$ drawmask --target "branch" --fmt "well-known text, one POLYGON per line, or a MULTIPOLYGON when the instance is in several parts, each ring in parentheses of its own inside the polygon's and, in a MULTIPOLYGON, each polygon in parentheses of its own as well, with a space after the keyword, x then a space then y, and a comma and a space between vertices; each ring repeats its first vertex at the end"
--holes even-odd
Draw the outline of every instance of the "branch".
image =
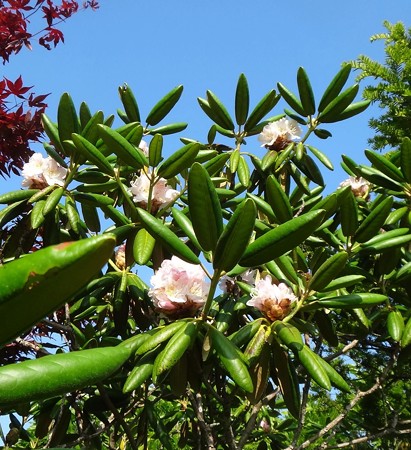
POLYGON ((188 389, 188 396, 192 404, 194 410, 196 414, 199 425, 206 439, 208 450, 215 450, 215 446, 213 437, 212 432, 210 426, 206 422, 204 418, 202 400, 201 394, 197 393, 194 398, 193 393, 188 389))

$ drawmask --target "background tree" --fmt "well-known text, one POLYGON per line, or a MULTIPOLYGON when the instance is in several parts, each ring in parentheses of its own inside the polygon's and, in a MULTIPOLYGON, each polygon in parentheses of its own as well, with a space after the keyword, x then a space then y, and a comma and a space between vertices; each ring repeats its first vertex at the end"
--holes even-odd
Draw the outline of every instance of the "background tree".
POLYGON ((411 107, 411 37, 410 30, 401 22, 394 24, 385 21, 386 33, 376 34, 371 37, 371 42, 383 40, 385 48, 385 63, 380 63, 362 54, 356 61, 351 62, 352 66, 361 71, 356 79, 361 80, 370 77, 376 79, 376 84, 365 87, 363 94, 364 98, 368 99, 377 104, 383 111, 380 117, 370 119, 369 125, 377 133, 369 141, 374 149, 381 150, 398 146, 404 137, 410 137, 411 107))
MULTIPOLYGON (((19 53, 24 46, 31 50, 34 39, 42 46, 49 50, 64 40, 64 35, 57 27, 80 9, 92 8, 94 10, 98 8, 97 1, 85 1, 81 8, 76 0, 63 0, 60 5, 50 0, 7 0, 0 2, 0 55, 4 64, 9 62, 10 56, 19 53), (44 28, 31 31, 31 21, 38 18, 43 12, 44 28)), ((0 175, 5 176, 10 175, 10 171, 17 174, 32 153, 30 146, 31 142, 39 141, 42 131, 40 118, 47 105, 44 102, 48 94, 44 95, 36 95, 31 91, 32 87, 24 86, 21 75, 17 80, 13 81, 5 78, 0 82, 0 175)), ((37 20, 36 25, 41 22, 37 20)))

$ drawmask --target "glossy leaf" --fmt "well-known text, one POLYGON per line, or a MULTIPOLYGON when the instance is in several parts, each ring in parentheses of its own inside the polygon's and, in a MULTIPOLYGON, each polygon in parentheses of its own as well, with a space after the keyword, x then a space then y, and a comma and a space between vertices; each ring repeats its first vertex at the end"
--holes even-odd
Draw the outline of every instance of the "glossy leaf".
POLYGON ((187 246, 160 220, 155 218, 149 212, 137 207, 138 215, 143 225, 156 241, 158 241, 173 254, 186 261, 193 264, 199 264, 199 259, 188 246, 187 246))
POLYGON ((183 86, 179 85, 166 94, 152 109, 149 113, 146 119, 147 124, 153 126, 160 122, 164 118, 168 115, 180 98, 183 91, 183 86))
POLYGON ((345 252, 340 252, 333 255, 324 262, 315 272, 309 283, 309 287, 311 290, 320 291, 325 287, 333 280, 335 279, 344 268, 348 260, 348 254, 345 252))
POLYGON ((119 87, 118 91, 123 105, 128 118, 132 122, 141 122, 139 110, 137 102, 133 93, 130 87, 125 83, 119 87))
POLYGON ((179 174, 182 170, 186 169, 191 166, 199 152, 201 145, 196 142, 187 144, 174 153, 164 161, 160 165, 157 172, 158 176, 169 179, 179 174))
POLYGON ((408 137, 404 137, 401 143, 400 148, 401 171, 407 183, 411 183, 411 139, 408 137))
POLYGON ((278 103, 280 96, 276 94, 276 90, 271 90, 263 97, 250 114, 244 126, 244 131, 251 132, 257 125, 274 107, 278 103))
POLYGON ((293 215, 291 206, 288 197, 278 181, 272 174, 267 178, 266 185, 266 190, 267 200, 271 207, 272 207, 276 217, 282 223, 286 222, 292 219, 293 215))
POLYGON ((355 241, 362 243, 367 241, 377 234, 387 218, 390 212, 391 208, 393 204, 393 198, 391 197, 387 197, 372 209, 370 213, 360 225, 357 230, 354 237, 355 241))
POLYGON ((329 377, 321 361, 319 356, 314 353, 308 346, 304 345, 303 349, 298 352, 298 357, 301 363, 312 378, 319 386, 327 390, 331 390, 331 382, 329 377))
POLYGON ((331 123, 340 120, 339 117, 342 112, 349 106, 356 96, 359 89, 359 85, 355 84, 347 89, 341 93, 325 107, 323 111, 318 115, 317 120, 322 123, 331 123))
POLYGON ((227 272, 234 268, 244 253, 250 240, 254 227, 257 210, 254 203, 251 199, 245 199, 236 209, 224 229, 217 243, 213 260, 213 267, 227 272))
POLYGON ((340 93, 346 82, 347 81, 351 71, 351 64, 345 64, 336 75, 332 80, 326 89, 320 101, 318 108, 318 112, 322 112, 340 93))
POLYGON ((236 121, 238 125, 242 125, 246 122, 248 114, 249 108, 249 92, 248 83, 246 78, 244 74, 241 74, 238 80, 235 97, 235 111, 236 121))
POLYGON ((400 342, 403 334, 405 325, 404 323, 404 319, 400 311, 396 310, 393 310, 389 312, 387 319, 387 327, 389 334, 394 341, 400 342))
POLYGON ((300 100, 288 89, 281 83, 277 83, 277 86, 280 93, 283 98, 288 104, 292 109, 302 116, 306 116, 306 114, 300 100))
POLYGON ((69 242, 45 248, 24 257, 0 266, 0 324, 0 345, 6 343, 39 321, 44 317, 59 307, 93 277, 104 264, 111 255, 115 244, 113 236, 107 234, 75 242, 69 242))
POLYGON ((304 111, 304 116, 314 115, 315 111, 315 101, 313 92, 310 81, 306 72, 304 68, 300 67, 297 72, 297 82, 299 94, 300 99, 302 107, 304 111))
POLYGON ((234 130, 234 124, 232 119, 226 108, 215 94, 209 90, 207 90, 206 95, 208 104, 214 115, 218 120, 215 122, 223 128, 227 130, 234 130))
POLYGON ((149 147, 149 162, 150 166, 154 167, 158 165, 160 162, 162 158, 163 139, 162 135, 157 133, 158 134, 155 134, 150 142, 149 147))
POLYGON ((284 223, 280 225, 272 230, 267 232, 250 244, 240 262, 241 266, 248 267, 257 266, 267 262, 286 253, 297 246, 310 236, 320 224, 324 215, 324 210, 316 210, 318 211, 309 212, 284 223))
POLYGON ((155 244, 155 240, 147 230, 144 228, 138 231, 135 237, 133 245, 133 251, 134 259, 139 265, 143 265, 147 264, 151 257, 155 244))
POLYGON ((207 251, 214 250, 223 229, 222 214, 220 203, 214 186, 207 171, 198 163, 194 163, 189 173, 188 182, 188 201, 192 223, 198 240, 203 249, 207 251))

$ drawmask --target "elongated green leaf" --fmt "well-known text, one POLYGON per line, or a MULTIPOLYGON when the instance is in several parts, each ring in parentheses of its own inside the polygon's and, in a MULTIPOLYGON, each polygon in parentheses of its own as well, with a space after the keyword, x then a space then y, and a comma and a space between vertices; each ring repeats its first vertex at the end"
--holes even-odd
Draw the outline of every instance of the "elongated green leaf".
POLYGON ((356 200, 350 188, 347 195, 343 199, 341 203, 340 209, 340 213, 341 223, 342 232, 345 237, 352 236, 356 233, 358 226, 358 209, 356 200))
POLYGON ((149 337, 138 347, 136 351, 136 355, 142 355, 150 351, 156 347, 160 344, 170 339, 174 335, 179 332, 182 328, 186 326, 186 321, 177 321, 169 324, 165 326, 156 328, 148 332, 149 337))
POLYGON ((138 388, 151 376, 153 368, 155 356, 151 353, 148 353, 141 358, 134 367, 130 374, 129 374, 125 383, 123 387, 123 392, 126 393, 130 392, 138 388))
POLYGON ((118 91, 126 113, 128 118, 130 122, 141 122, 139 110, 137 102, 133 93, 130 87, 125 83, 119 87, 118 91))
POLYGON ((88 160, 97 166, 103 173, 113 176, 114 174, 114 170, 110 163, 100 151, 90 142, 82 136, 74 133, 71 137, 78 151, 88 160))
POLYGON ((387 218, 390 212, 391 208, 393 204, 393 199, 390 195, 389 197, 387 197, 376 206, 372 210, 366 218, 360 225, 356 232, 354 237, 355 241, 362 243, 367 241, 377 234, 387 218))
POLYGON ((409 346, 411 343, 411 317, 409 317, 405 325, 402 336, 401 341, 401 347, 404 347, 402 348, 409 346))
POLYGON ((352 286, 364 280, 366 277, 362 275, 348 275, 336 278, 329 283, 328 285, 323 288, 322 287, 322 292, 333 291, 351 286, 352 286))
POLYGON ((238 178, 240 182, 243 186, 247 188, 249 186, 250 182, 250 173, 248 165, 244 157, 240 156, 238 163, 237 172, 238 178))
POLYGON ((362 244, 360 252, 365 253, 379 253, 383 252, 388 251, 393 248, 401 246, 411 241, 411 235, 408 228, 400 228, 392 230, 377 235, 362 244))
POLYGON ((146 123, 153 126, 160 122, 173 108, 180 98, 183 91, 183 86, 179 85, 166 94, 152 109, 149 113, 146 119, 146 123))
POLYGON ((156 382, 158 376, 172 368, 181 358, 186 351, 193 343, 197 335, 198 327, 198 323, 194 322, 187 322, 179 331, 174 334, 161 352, 156 358, 153 368, 153 382, 156 382))
POLYGON ((201 247, 196 237, 192 224, 190 220, 182 211, 172 207, 171 209, 173 217, 176 223, 198 249, 201 250, 201 247))
POLYGON ((52 397, 93 385, 108 378, 122 366, 130 356, 129 348, 123 346, 96 348, 76 352, 55 354, 33 360, 28 360, 18 364, 11 364, 0 368, 0 405, 16 405, 20 403, 40 400, 52 397))
POLYGON ((248 114, 249 108, 249 92, 248 83, 246 78, 244 74, 241 74, 238 80, 236 91, 235 100, 235 111, 236 121, 238 125, 242 125, 246 122, 248 114))
POLYGON ((155 240, 147 230, 143 228, 138 231, 136 236, 134 240, 133 249, 133 253, 135 261, 140 265, 145 265, 150 260, 155 244, 155 240))
POLYGON ((106 234, 75 242, 65 243, 43 249, 14 261, 0 266, 0 345, 5 343, 17 336, 63 304, 72 295, 91 279, 106 262, 111 255, 116 241, 112 235, 106 234))
POLYGON ((302 350, 298 351, 298 356, 301 363, 315 382, 321 387, 327 390, 331 390, 331 382, 327 373, 319 358, 309 347, 305 345, 302 350))
POLYGON ((300 331, 292 325, 288 323, 284 323, 280 321, 277 321, 273 323, 272 327, 275 332, 281 341, 283 343, 293 351, 293 352, 298 353, 304 346, 300 331))
POLYGON ((322 112, 340 93, 346 82, 347 81, 351 71, 351 64, 345 64, 332 80, 326 89, 320 101, 318 108, 318 112, 322 112))
MULTIPOLYGON (((244 126, 244 130, 250 134, 260 121, 264 117, 273 109, 280 99, 275 90, 271 90, 263 97, 250 114, 244 126)), ((256 131, 256 133, 260 132, 261 130, 256 131)))
POLYGON ((77 134, 80 132, 80 128, 79 119, 76 112, 74 104, 71 97, 68 93, 64 93, 61 97, 59 102, 57 115, 58 117, 58 130, 60 142, 62 143, 66 140, 70 140, 73 132, 77 134))
POLYGON ((177 123, 173 123, 166 125, 154 128, 149 130, 149 134, 153 135, 155 134, 168 135, 177 133, 182 131, 186 129, 188 125, 187 123, 183 122, 175 122, 177 123))
POLYGON ((156 240, 160 241, 171 253, 190 263, 196 264, 200 263, 198 258, 189 247, 184 244, 171 230, 158 219, 154 218, 149 212, 137 207, 138 215, 143 225, 152 236, 156 240))
POLYGON ((373 151, 369 150, 365 150, 365 155, 373 165, 376 168, 390 178, 396 181, 401 183, 405 182, 404 177, 400 169, 399 169, 385 156, 373 151))
POLYGON ((267 262, 286 253, 300 244, 313 233, 320 224, 324 216, 325 210, 317 210, 302 215, 282 224, 258 238, 249 246, 239 264, 245 267, 257 266, 267 262))
POLYGON ((350 104, 348 107, 344 109, 344 111, 339 114, 338 115, 333 122, 335 122, 345 120, 361 113, 366 110, 371 103, 371 101, 369 100, 363 100, 365 101, 361 101, 350 104))
POLYGON ((393 310, 389 312, 387 319, 387 327, 389 334, 394 341, 400 342, 403 334, 405 325, 403 316, 399 310, 393 310))
POLYGON ((400 152, 401 170, 405 178, 408 183, 411 183, 411 141, 409 137, 404 137, 401 143, 400 148, 400 152))
MULTIPOLYGON (((148 165, 148 160, 141 150, 130 142, 118 132, 105 125, 98 125, 98 129, 101 137, 108 148, 118 156, 124 163, 128 164, 134 168, 138 169, 148 165)), ((134 132, 141 134, 142 128, 140 125, 134 132)))
POLYGON ((288 89, 281 83, 277 83, 277 86, 280 93, 283 98, 288 104, 292 109, 302 116, 306 116, 305 110, 304 109, 299 99, 288 89))
POLYGON ((97 111, 90 119, 86 124, 84 128, 82 129, 81 134, 85 139, 95 145, 98 140, 99 136, 99 135, 97 127, 98 124, 102 124, 104 121, 104 115, 102 111, 97 111))
POLYGON ((174 153, 164 161, 161 164, 158 168, 158 176, 168 179, 173 177, 180 173, 182 170, 186 169, 191 166, 197 156, 201 146, 198 142, 195 142, 187 144, 174 153))
POLYGON ((347 262, 348 258, 348 254, 345 252, 340 252, 333 255, 324 262, 316 271, 311 279, 309 284, 309 288, 316 291, 320 291, 330 283, 334 279, 335 279, 344 268, 347 262))
POLYGON ((300 99, 302 107, 304 111, 304 116, 314 115, 315 111, 315 101, 313 92, 310 81, 306 72, 304 68, 300 67, 297 72, 297 82, 299 94, 300 99))
POLYGON ((318 115, 317 120, 322 123, 331 123, 342 119, 339 118, 340 114, 347 108, 354 99, 357 94, 359 89, 359 85, 355 84, 344 91, 340 94, 325 107, 323 111, 318 115))
POLYGON ((64 192, 64 188, 62 187, 57 187, 48 197, 45 203, 43 208, 42 213, 45 216, 54 210, 61 199, 64 192))
POLYGON ((0 204, 12 204, 16 202, 28 199, 33 195, 40 191, 37 189, 29 189, 25 190, 21 189, 19 190, 13 191, 5 193, 0 195, 0 204))
POLYGON ((189 173, 188 182, 188 201, 192 223, 198 240, 203 249, 207 251, 214 250, 223 229, 222 212, 217 193, 208 173, 199 163, 194 163, 189 173))
POLYGON ((51 120, 47 115, 43 113, 41 117, 41 121, 43 128, 50 140, 57 150, 61 152, 64 155, 66 155, 66 152, 61 142, 59 135, 59 131, 57 125, 51 121, 51 120))
POLYGON ((234 124, 232 119, 226 108, 215 94, 209 90, 207 90, 206 94, 209 107, 217 119, 216 124, 227 130, 234 130, 234 124))
POLYGON ((233 269, 243 254, 250 240, 254 227, 257 212, 254 202, 250 199, 245 199, 236 209, 226 226, 217 243, 213 263, 213 268, 223 270, 227 272, 233 269))
POLYGON ((350 393, 351 392, 351 388, 350 387, 346 381, 330 364, 318 355, 316 355, 320 363, 325 371, 327 375, 330 380, 331 384, 340 390, 344 392, 350 393))
POLYGON ((324 298, 320 300, 313 301, 306 304, 303 308, 305 310, 314 310, 320 308, 326 308, 347 309, 360 308, 364 307, 371 306, 381 303, 387 300, 387 296, 381 294, 365 293, 359 293, 357 294, 350 294, 333 297, 324 298))
POLYGON ((331 161, 326 155, 316 148, 312 146, 308 145, 306 147, 310 150, 317 159, 326 167, 330 170, 334 170, 334 167, 331 161))
POLYGON ((162 158, 163 139, 162 135, 157 133, 153 137, 149 145, 149 162, 150 166, 154 167, 158 165, 160 162, 162 158))
MULTIPOLYGON (((36 229, 38 228, 43 224, 44 220, 44 216, 43 211, 46 200, 42 199, 38 201, 37 201, 34 206, 30 214, 30 222, 32 229, 36 229)), ((17 204, 11 205, 7 208, 18 205, 18 202, 17 204)))
POLYGON ((227 338, 223 334, 210 325, 208 328, 212 343, 212 346, 215 350, 221 362, 234 382, 242 389, 247 392, 253 392, 253 385, 251 377, 245 364, 240 356, 241 354, 240 350, 227 338))
POLYGON ((266 190, 267 200, 271 207, 272 207, 276 217, 282 223, 286 222, 292 219, 293 215, 291 206, 288 197, 282 188, 280 184, 276 178, 272 174, 267 178, 266 185, 266 190))

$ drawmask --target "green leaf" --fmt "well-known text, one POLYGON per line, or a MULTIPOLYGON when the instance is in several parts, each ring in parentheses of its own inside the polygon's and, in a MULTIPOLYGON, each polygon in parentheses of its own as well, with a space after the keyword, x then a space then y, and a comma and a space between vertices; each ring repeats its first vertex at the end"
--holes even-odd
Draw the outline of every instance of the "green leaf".
POLYGON ((83 203, 82 205, 81 203, 81 208, 84 220, 88 229, 93 232, 97 233, 101 231, 101 226, 99 216, 96 207, 85 203, 83 203))
POLYGON ((182 329, 186 325, 186 321, 176 321, 162 327, 158 327, 153 329, 146 333, 149 337, 138 347, 136 351, 136 355, 142 355, 150 351, 162 343, 168 340, 182 329))
POLYGON ((274 107, 278 102, 280 100, 280 96, 276 94, 276 90, 271 90, 263 97, 253 110, 249 116, 244 126, 244 131, 250 133, 255 128, 262 118, 266 116, 274 107))
POLYGON ((389 312, 387 319, 387 327, 389 334, 394 341, 400 342, 403 334, 405 325, 403 316, 399 310, 394 310, 389 312))
POLYGON ((250 173, 248 165, 244 157, 240 156, 238 163, 237 172, 238 178, 242 186, 243 186, 247 188, 249 186, 250 182, 250 173))
POLYGON ((215 350, 221 362, 236 385, 245 391, 250 393, 253 392, 253 385, 251 377, 245 364, 240 356, 241 354, 240 350, 226 337, 216 329, 210 325, 208 325, 209 334, 212 342, 212 346, 215 350))
POLYGON ((341 113, 347 108, 357 95, 359 89, 359 85, 355 84, 344 91, 340 94, 325 107, 323 111, 319 114, 317 118, 318 122, 325 123, 330 123, 342 120, 340 117, 341 113))
POLYGON ((141 208, 137 208, 138 215, 143 225, 156 241, 158 241, 173 254, 187 262, 194 264, 199 264, 200 262, 198 258, 189 247, 182 242, 177 235, 172 232, 161 220, 155 218, 149 213, 141 208))
POLYGON ((115 347, 95 348, 76 352, 55 354, 32 360, 28 360, 18 364, 10 364, 0 368, 0 405, 16 405, 20 403, 42 400, 78 390, 105 380, 118 370, 127 360, 130 356, 129 350, 124 345, 115 347))
POLYGON ((19 190, 13 191, 5 193, 0 195, 0 204, 13 204, 13 203, 28 199, 33 195, 40 191, 37 189, 29 189, 25 190, 21 189, 19 190))
POLYGON ((98 125, 98 129, 101 137, 109 149, 116 154, 120 160, 136 169, 139 169, 145 166, 148 166, 148 160, 141 150, 130 142, 118 132, 105 125, 98 125))
POLYGON ((125 83, 118 88, 119 94, 122 102, 125 109, 126 115, 130 122, 141 122, 139 110, 137 102, 133 93, 130 87, 125 83))
POLYGON ((104 115, 102 111, 98 111, 93 115, 82 130, 81 135, 88 141, 95 145, 98 140, 99 136, 99 135, 97 127, 98 124, 102 124, 104 121, 104 115))
POLYGON ((347 81, 351 71, 351 64, 345 64, 332 80, 326 89, 320 101, 318 108, 318 112, 321 113, 340 93, 346 82, 347 81))
POLYGON ((133 245, 133 250, 134 260, 140 265, 146 265, 150 259, 156 242, 154 237, 152 237, 150 233, 144 228, 138 231, 135 237, 133 245))
POLYGON ((411 183, 411 139, 407 137, 404 137, 401 143, 400 148, 400 152, 401 170, 407 182, 407 183, 411 183))
POLYGON ((304 109, 301 103, 293 93, 289 90, 281 83, 277 83, 277 86, 280 93, 283 98, 288 104, 292 109, 302 116, 306 116, 305 110, 304 109))
POLYGON ((302 107, 304 111, 304 116, 314 115, 315 111, 315 101, 313 92, 310 81, 307 74, 304 69, 305 68, 300 67, 297 72, 297 82, 299 94, 300 99, 302 107))
POLYGON ((55 123, 53 123, 49 117, 45 114, 43 113, 41 117, 41 122, 44 130, 51 142, 59 152, 66 156, 66 152, 61 142, 59 135, 59 130, 55 123))
POLYGON ((342 200, 340 207, 340 215, 342 232, 345 237, 352 236, 356 233, 358 226, 358 211, 357 202, 353 194, 351 188, 347 194, 342 200))
POLYGON ((208 173, 199 163, 194 163, 189 173, 188 180, 188 201, 191 219, 198 240, 203 249, 207 251, 214 250, 223 229, 222 212, 217 193, 208 173))
POLYGON ((319 226, 324 216, 325 210, 316 210, 302 215, 282 224, 258 238, 251 244, 250 244, 243 257, 240 261, 240 265, 247 267, 258 266, 284 254, 296 247, 312 234, 319 226))
POLYGON ((411 344, 411 316, 407 321, 404 328, 401 340, 401 347, 404 348, 411 344))
POLYGON ((245 199, 236 209, 225 227, 223 232, 218 240, 213 261, 213 267, 227 272, 233 269, 243 254, 248 244, 254 229, 257 210, 253 200, 249 199, 245 199))
POLYGON ((140 387, 152 374, 153 367, 156 354, 148 353, 137 362, 133 369, 128 376, 124 384, 123 389, 123 393, 127 393, 132 391, 140 387))
POLYGON ((149 130, 149 134, 153 135, 155 134, 168 135, 177 133, 182 131, 186 129, 188 125, 188 124, 184 122, 176 122, 178 123, 174 123, 154 128, 154 129, 149 130))
POLYGON ((152 109, 149 113, 146 119, 146 123, 152 126, 156 125, 158 123, 168 115, 180 98, 183 91, 183 86, 179 85, 173 89, 162 98, 152 109))
POLYGON ((411 235, 408 228, 399 228, 397 229, 391 230, 377 235, 362 244, 360 251, 367 254, 372 253, 381 253, 387 251, 396 247, 402 246, 407 243, 411 241, 411 235))
POLYGON ((291 206, 288 197, 282 188, 280 184, 276 178, 272 174, 267 178, 266 185, 266 192, 267 200, 273 210, 275 215, 281 224, 292 219, 293 215, 291 206))
POLYGON ((173 218, 176 223, 191 241, 199 250, 202 250, 200 245, 195 234, 192 224, 190 220, 182 211, 172 207, 171 209, 173 218))
POLYGON ((88 160, 97 166, 102 172, 111 176, 114 176, 114 170, 110 163, 100 151, 90 142, 82 136, 74 133, 71 137, 78 151, 82 155, 88 160))
POLYGON ((330 283, 334 279, 335 279, 344 268, 348 260, 348 254, 345 252, 340 252, 333 255, 324 262, 315 272, 309 283, 309 289, 316 291, 320 291, 330 283))
POLYGON ((298 351, 298 356, 301 363, 315 382, 321 387, 327 390, 331 390, 331 383, 328 375, 323 365, 320 360, 320 357, 313 352, 309 347, 305 345, 302 350, 298 351))
MULTIPOLYGON (((40 227, 43 224, 44 220, 43 209, 46 202, 46 200, 42 199, 38 201, 37 201, 34 206, 30 214, 30 221, 31 227, 32 229, 36 229, 40 227)), ((11 205, 9 206, 14 206, 19 204, 17 203, 17 204, 11 205)))
POLYGON ((158 376, 172 368, 181 358, 186 351, 192 344, 197 336, 198 326, 198 322, 187 322, 181 329, 173 335, 159 355, 156 358, 153 368, 153 382, 156 382, 158 376))
POLYGON ((376 169, 380 170, 383 174, 392 179, 400 183, 406 182, 402 173, 387 157, 370 150, 365 150, 365 154, 366 156, 376 169))
POLYGON ((70 140, 72 133, 80 134, 80 128, 79 119, 76 112, 74 104, 71 97, 68 93, 64 93, 61 97, 59 102, 57 114, 58 118, 58 127, 59 139, 62 144, 65 149, 64 140, 70 140))
POLYGON ((149 162, 150 166, 155 167, 159 164, 162 158, 163 139, 162 135, 157 133, 158 134, 155 134, 150 142, 149 147, 149 162))
POLYGON ((226 108, 215 94, 208 89, 206 93, 208 105, 213 113, 214 117, 218 120, 214 121, 223 128, 227 130, 234 130, 234 125, 233 121, 226 108))
POLYGON ((172 178, 180 173, 181 171, 186 169, 191 166, 197 156, 199 151, 201 147, 201 144, 194 142, 186 145, 181 148, 164 161, 160 165, 157 172, 158 176, 168 179, 172 178))
POLYGON ((393 203, 393 198, 390 196, 384 199, 373 208, 370 213, 360 225, 355 233, 354 240, 361 243, 366 242, 377 234, 387 218, 391 210, 393 203))
POLYGON ((363 100, 365 101, 361 101, 350 104, 344 111, 339 114, 333 122, 335 122, 345 120, 361 113, 367 109, 371 102, 370 100, 363 100))
POLYGON ((324 298, 306 303, 303 308, 304 311, 315 310, 313 309, 324 308, 349 309, 366 307, 375 305, 387 301, 387 296, 379 294, 367 293, 358 293, 356 294, 350 294, 333 297, 324 298))
POLYGON ((334 170, 334 167, 331 161, 326 155, 316 148, 309 145, 305 146, 310 150, 317 159, 326 167, 330 170, 334 170))
POLYGON ((51 212, 54 211, 56 207, 61 199, 64 192, 64 188, 62 187, 57 187, 48 197, 45 203, 43 208, 42 213, 45 216, 51 212))
POLYGON ((242 125, 246 122, 248 114, 249 108, 249 92, 248 83, 246 78, 244 74, 241 74, 238 80, 235 97, 235 111, 236 121, 238 125, 242 125))
POLYGON ((346 381, 330 364, 318 355, 317 356, 317 357, 322 366, 330 380, 331 384, 340 390, 344 392, 350 393, 351 392, 351 388, 350 387, 346 381))
POLYGON ((111 255, 116 241, 112 235, 106 234, 74 242, 69 242, 45 248, 6 264, 0 267, 0 345, 6 343, 23 332, 62 305, 97 273, 111 255))
POLYGON ((303 349, 304 345, 300 332, 297 328, 290 324, 279 321, 273 323, 272 327, 276 334, 283 344, 284 344, 294 352, 297 353, 303 349))

